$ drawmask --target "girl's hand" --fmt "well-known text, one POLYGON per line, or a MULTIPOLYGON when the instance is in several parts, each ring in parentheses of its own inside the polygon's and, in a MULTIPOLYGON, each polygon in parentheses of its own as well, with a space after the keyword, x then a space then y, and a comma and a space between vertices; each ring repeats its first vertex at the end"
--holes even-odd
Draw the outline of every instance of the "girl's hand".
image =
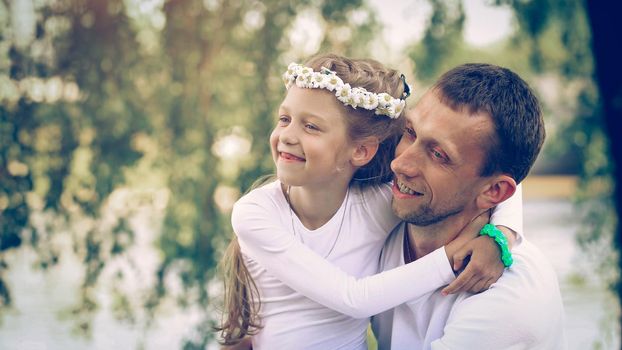
POLYGON ((441 291, 445 295, 465 291, 474 293, 478 293, 487 289, 495 282, 497 281, 504 271, 504 266, 500 258, 500 250, 494 240, 486 236, 480 236, 466 243, 453 257, 455 271, 459 270, 467 259, 468 261, 465 268, 453 282, 441 291))
MULTIPOLYGON (((498 246, 490 237, 484 236, 478 236, 460 247, 450 260, 453 261, 453 267, 454 271, 459 271, 466 262, 466 267, 452 283, 443 289, 442 293, 446 295, 464 291, 478 293, 487 290, 491 285, 497 281, 504 272, 505 268, 500 258, 500 251, 498 246)), ((507 239, 510 251, 515 244, 517 235, 513 230, 504 226, 497 226, 503 233, 507 239)), ((464 234, 470 237, 470 233, 463 232, 466 230, 471 230, 475 225, 480 225, 478 231, 486 222, 481 223, 484 218, 488 218, 489 216, 482 214, 466 227, 460 234, 461 237, 464 234)))
POLYGON ((489 237, 479 236, 479 231, 489 220, 490 216, 490 212, 486 211, 475 219, 465 227, 455 239, 446 246, 446 251, 452 264, 454 271, 459 271, 466 262, 466 267, 452 283, 441 291, 444 295, 465 291, 476 293, 488 289, 492 283, 496 282, 503 272, 504 268, 500 258, 500 251, 495 242, 489 237))

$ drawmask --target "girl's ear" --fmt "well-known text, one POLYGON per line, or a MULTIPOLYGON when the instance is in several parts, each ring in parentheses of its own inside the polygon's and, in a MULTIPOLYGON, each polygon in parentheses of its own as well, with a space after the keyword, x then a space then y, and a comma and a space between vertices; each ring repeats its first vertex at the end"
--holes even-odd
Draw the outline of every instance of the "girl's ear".
POLYGON ((477 204, 480 209, 488 209, 496 206, 513 195, 516 190, 517 185, 515 180, 511 177, 506 175, 499 175, 494 177, 489 181, 488 181, 483 190, 478 196, 476 200, 477 204))
POLYGON ((375 155, 377 151, 379 146, 379 140, 375 137, 369 137, 358 143, 353 151, 351 162, 353 166, 360 167, 365 165, 371 161, 375 155))

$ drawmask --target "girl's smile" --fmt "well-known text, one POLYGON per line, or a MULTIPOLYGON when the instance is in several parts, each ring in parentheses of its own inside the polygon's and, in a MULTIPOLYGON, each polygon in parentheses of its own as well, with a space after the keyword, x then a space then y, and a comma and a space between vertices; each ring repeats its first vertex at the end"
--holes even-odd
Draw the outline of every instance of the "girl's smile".
POLYGON ((299 157, 290 153, 284 152, 279 152, 279 160, 281 160, 287 162, 303 162, 307 161, 303 158, 301 157, 299 157))

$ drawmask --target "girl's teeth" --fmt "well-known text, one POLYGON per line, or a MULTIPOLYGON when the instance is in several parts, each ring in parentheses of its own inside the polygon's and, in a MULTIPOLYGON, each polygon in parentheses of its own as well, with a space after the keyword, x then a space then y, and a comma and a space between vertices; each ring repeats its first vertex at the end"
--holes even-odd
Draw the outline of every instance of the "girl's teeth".
POLYGON ((281 152, 280 154, 283 158, 291 160, 295 160, 304 161, 304 159, 296 156, 295 155, 281 152))

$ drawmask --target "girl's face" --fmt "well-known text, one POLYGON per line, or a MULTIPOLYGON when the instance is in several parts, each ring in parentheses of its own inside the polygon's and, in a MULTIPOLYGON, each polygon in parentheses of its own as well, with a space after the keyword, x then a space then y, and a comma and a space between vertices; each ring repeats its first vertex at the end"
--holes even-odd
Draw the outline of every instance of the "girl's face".
POLYGON ((278 178, 286 185, 295 186, 321 185, 335 180, 336 176, 346 176, 351 178, 355 169, 350 162, 351 157, 355 148, 349 140, 344 115, 345 111, 343 106, 330 91, 322 89, 306 89, 292 86, 289 90, 279 109, 277 124, 270 137, 270 142, 273 159, 276 165, 278 178))

